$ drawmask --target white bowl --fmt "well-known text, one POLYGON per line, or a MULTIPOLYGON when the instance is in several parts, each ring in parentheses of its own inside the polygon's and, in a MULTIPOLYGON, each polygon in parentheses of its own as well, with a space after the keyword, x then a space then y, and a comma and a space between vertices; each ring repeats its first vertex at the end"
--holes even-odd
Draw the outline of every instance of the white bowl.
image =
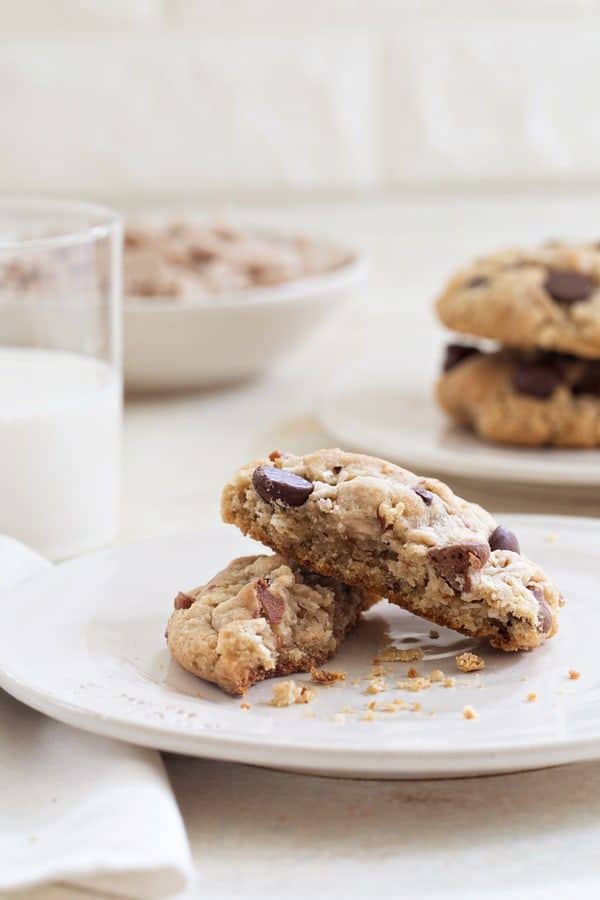
POLYGON ((366 275, 366 260, 361 253, 351 252, 348 262, 326 273, 268 287, 219 296, 209 299, 127 298, 124 305, 124 370, 126 387, 132 391, 169 390, 203 387, 256 376, 309 335, 315 326, 347 300, 366 275))

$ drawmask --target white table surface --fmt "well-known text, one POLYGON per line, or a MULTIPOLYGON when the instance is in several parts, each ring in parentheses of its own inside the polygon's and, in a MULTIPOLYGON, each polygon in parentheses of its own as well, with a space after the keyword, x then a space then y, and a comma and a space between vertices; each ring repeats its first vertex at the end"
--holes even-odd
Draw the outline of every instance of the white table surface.
MULTIPOLYGON (((198 886, 187 896, 262 898, 400 897, 441 898, 596 898, 600 892, 600 763, 499 777, 433 782, 377 782, 328 780, 171 756, 166 762, 186 823, 199 873, 198 886)), ((313 391, 327 391, 327 372, 368 353, 412 354, 414 378, 420 378, 419 359, 437 353, 442 333, 433 322, 429 303, 442 278, 471 254, 504 244, 562 235, 600 236, 597 198, 581 192, 558 196, 494 197, 467 201, 458 196, 420 202, 334 203, 263 209, 247 217, 342 235, 362 243, 374 257, 373 277, 356 302, 305 346, 261 381, 205 394, 129 399, 126 406, 122 541, 189 530, 217 522, 220 486, 239 464, 277 447, 303 452, 329 442, 310 413, 313 391)), ((455 483, 462 492, 499 510, 600 514, 600 499, 544 490, 530 496, 507 494, 501 486, 455 483)), ((27 893, 38 900, 88 897, 60 886, 27 893)))

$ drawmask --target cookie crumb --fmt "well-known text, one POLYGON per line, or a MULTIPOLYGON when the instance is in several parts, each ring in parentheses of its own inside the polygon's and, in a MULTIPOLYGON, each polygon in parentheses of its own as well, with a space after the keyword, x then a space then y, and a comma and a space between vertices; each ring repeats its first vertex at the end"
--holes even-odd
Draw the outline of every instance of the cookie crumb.
POLYGON ((408 704, 403 699, 398 697, 394 699, 389 703, 383 704, 378 707, 381 711, 392 713, 395 713, 399 711, 409 709, 408 704))
POLYGON ((409 662, 420 661, 423 657, 423 650, 419 647, 415 647, 408 649, 404 649, 398 648, 392 645, 385 648, 378 653, 378 660, 388 662, 409 662))
POLYGON ((430 639, 438 639, 440 635, 438 631, 434 629, 430 629, 429 634, 430 639))
POLYGON ((456 685, 456 681, 455 677, 451 676, 446 676, 443 681, 442 683, 444 688, 452 688, 456 685))
POLYGON ((430 679, 426 677, 411 677, 397 682, 396 687, 401 690, 406 690, 416 692, 428 689, 431 685, 430 679))
POLYGON ((527 702, 535 702, 537 699, 537 693, 533 692, 529 692, 527 696, 527 702))
POLYGON ((408 678, 418 678, 419 674, 417 669, 413 667, 411 667, 410 669, 409 667, 407 674, 408 678))
POLYGON ((439 669, 433 669, 429 675, 430 681, 434 683, 442 682, 445 677, 443 671, 439 669))
POLYGON ((376 709, 377 707, 377 701, 373 700, 372 700, 367 703, 367 709, 372 711, 376 709))
POLYGON ((373 712, 374 711, 368 710, 362 718, 365 721, 374 721, 375 717, 375 716, 373 712))
POLYGON ((246 711, 250 710, 250 706, 248 703, 244 702, 243 701, 240 705, 240 709, 244 711, 246 711))
POLYGON ((415 703, 411 704, 410 711, 413 712, 420 712, 422 709, 422 705, 417 702, 413 702, 415 703))
POLYGON ((581 673, 577 670, 573 669, 569 669, 568 676, 569 680, 577 680, 581 677, 581 673))
POLYGON ((465 706, 463 710, 463 718, 470 720, 477 718, 477 714, 475 710, 472 706, 465 706))
POLYGON ((329 686, 340 681, 346 681, 346 672, 336 671, 313 667, 310 670, 310 675, 311 681, 317 684, 329 686))
POLYGON ((384 666, 378 665, 373 665, 369 675, 370 678, 374 678, 384 676, 387 672, 384 666))
POLYGON ((386 690, 386 685, 384 679, 380 677, 376 677, 371 679, 368 684, 365 690, 366 694, 376 694, 382 692, 386 690))
POLYGON ((284 707, 296 704, 305 704, 310 702, 314 697, 314 691, 303 684, 299 684, 293 680, 289 680, 273 685, 273 693, 271 701, 272 705, 278 707, 284 707))
POLYGON ((465 652, 455 657, 455 662, 458 669, 463 673, 467 673, 484 669, 485 665, 484 659, 476 654, 469 652, 465 652))

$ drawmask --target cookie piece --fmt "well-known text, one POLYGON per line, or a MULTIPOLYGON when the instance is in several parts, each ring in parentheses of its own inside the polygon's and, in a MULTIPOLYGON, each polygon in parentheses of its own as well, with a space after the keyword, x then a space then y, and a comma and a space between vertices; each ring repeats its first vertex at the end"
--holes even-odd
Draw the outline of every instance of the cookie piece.
POLYGON ((383 596, 418 615, 467 634, 485 638, 504 651, 534 648, 556 632, 560 595, 539 567, 506 545, 514 546, 487 511, 458 497, 441 481, 425 478, 380 459, 333 449, 302 456, 276 454, 243 467, 225 487, 222 498, 222 514, 225 521, 237 525, 242 531, 310 569, 383 596))
POLYGON ((230 694, 239 695, 264 678, 308 671, 315 666, 319 666, 333 655, 349 630, 356 624, 362 610, 375 601, 376 597, 370 593, 306 571, 296 564, 276 555, 244 557, 235 560, 206 585, 177 595, 166 633, 168 647, 173 658, 188 671, 217 685, 230 694))
POLYGON ((128 225, 124 237, 124 292, 126 297, 143 298, 172 298, 189 299, 208 298, 276 285, 329 272, 351 260, 346 251, 303 235, 271 234, 248 228, 239 228, 219 221, 205 222, 186 219, 161 223, 146 221, 128 225))
POLYGON ((503 251, 480 259, 453 277, 437 301, 437 312, 442 322, 453 331, 497 340, 504 345, 524 349, 536 348, 559 351, 589 358, 600 358, 600 244, 572 246, 565 243, 554 243, 530 252, 516 249, 503 251))
POLYGON ((456 363, 457 354, 451 347, 437 385, 437 400, 442 409, 458 422, 474 430, 478 435, 491 441, 526 446, 548 446, 590 448, 600 446, 600 362, 551 353, 530 353, 504 350, 491 353, 478 352, 464 356, 456 363))

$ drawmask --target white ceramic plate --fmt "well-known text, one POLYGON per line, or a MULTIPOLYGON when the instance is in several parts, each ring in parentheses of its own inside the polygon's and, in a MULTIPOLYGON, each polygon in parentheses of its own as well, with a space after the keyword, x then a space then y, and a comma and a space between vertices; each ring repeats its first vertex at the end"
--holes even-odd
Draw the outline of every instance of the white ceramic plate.
POLYGON ((516 448, 484 442, 469 431, 453 424, 436 406, 433 395, 433 377, 427 377, 416 361, 412 372, 406 372, 400 367, 380 368, 366 361, 339 377, 324 396, 319 394, 315 401, 315 411, 325 429, 340 446, 350 446, 368 453, 391 459, 417 471, 471 478, 484 478, 515 483, 565 485, 600 485, 600 450, 575 450, 516 448))
POLYGON ((124 304, 124 374, 127 388, 137 391, 166 390, 208 386, 257 375, 301 341, 329 314, 350 297, 366 275, 366 261, 360 253, 348 251, 351 261, 325 274, 296 280, 280 285, 220 296, 212 300, 141 299, 127 298, 124 304))
MULTIPOLYGON (((600 606, 596 597, 600 575, 599 524, 593 520, 516 516, 506 521, 519 535, 523 547, 553 574, 570 601, 563 611, 560 635, 532 654, 504 654, 480 647, 487 663, 484 673, 463 675, 454 670, 454 653, 473 642, 442 628, 438 639, 430 638, 428 623, 383 602, 372 610, 332 663, 349 674, 345 685, 319 688, 312 704, 281 709, 270 706, 272 680, 251 688, 246 698, 251 710, 243 711, 240 701, 189 675, 170 660, 162 636, 174 593, 208 579, 232 557, 255 546, 225 527, 185 537, 155 540, 93 554, 54 568, 20 585, 4 598, 0 618, 0 685, 21 701, 64 722, 94 732, 164 750, 328 775, 364 777, 439 777, 513 771, 600 757, 600 655, 597 650, 596 625, 600 631, 600 606), (454 689, 438 685, 419 693, 403 693, 408 703, 420 702, 422 711, 376 712, 373 721, 364 719, 368 701, 384 702, 402 693, 396 690, 375 697, 365 694, 365 677, 377 652, 391 637, 401 647, 424 646, 426 661, 416 664, 424 673, 438 667, 458 677, 454 689), (473 705, 479 717, 468 721, 461 715, 465 705, 473 705), (581 680, 568 680, 569 668, 581 670, 581 680), (526 702, 528 692, 537 692, 537 702, 526 702)), ((407 663, 390 663, 389 684, 406 675, 407 663)))

